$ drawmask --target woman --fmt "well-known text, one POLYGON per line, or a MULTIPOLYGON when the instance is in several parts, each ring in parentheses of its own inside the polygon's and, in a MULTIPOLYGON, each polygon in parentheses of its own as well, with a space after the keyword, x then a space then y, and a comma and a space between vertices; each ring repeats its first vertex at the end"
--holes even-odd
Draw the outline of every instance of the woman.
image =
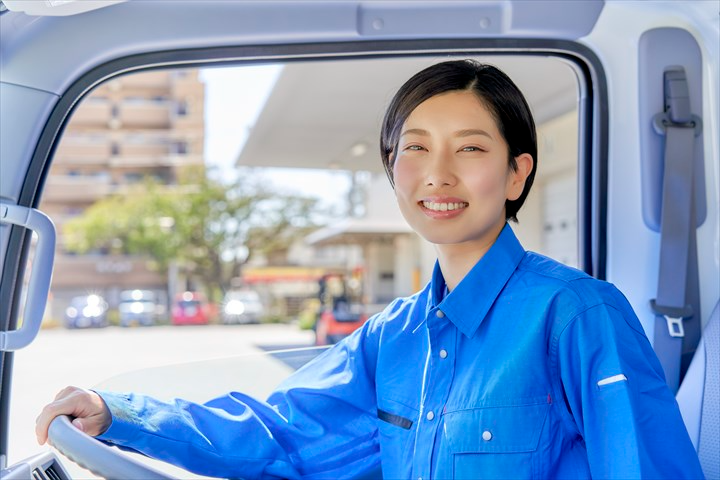
POLYGON ((264 403, 235 391, 200 405, 179 400, 169 405, 144 396, 88 391, 69 387, 44 409, 37 422, 38 440, 44 443, 51 418, 68 413, 85 432, 206 475, 251 478, 349 478, 370 474, 381 464, 384 478, 702 478, 700 466, 656 357, 630 305, 615 287, 522 248, 506 221, 514 220, 532 185, 537 166, 536 128, 526 101, 512 81, 496 68, 470 61, 450 61, 431 66, 412 77, 398 92, 388 108, 382 127, 381 154, 401 210, 411 227, 435 246, 439 258, 429 285, 411 297, 397 299, 351 336, 291 376, 264 403))

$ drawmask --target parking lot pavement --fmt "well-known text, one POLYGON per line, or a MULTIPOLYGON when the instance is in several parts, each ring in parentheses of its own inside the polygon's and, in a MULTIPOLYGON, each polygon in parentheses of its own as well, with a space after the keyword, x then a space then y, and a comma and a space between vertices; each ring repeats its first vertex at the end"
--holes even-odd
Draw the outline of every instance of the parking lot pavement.
MULTIPOLYGON (((270 383, 293 371, 286 365, 257 354, 270 349, 307 347, 313 345, 313 332, 299 330, 296 325, 273 324, 269 325, 216 325, 180 327, 164 326, 125 329, 117 327, 83 330, 67 330, 63 329, 43 330, 33 344, 15 354, 12 394, 9 459, 11 463, 41 452, 46 448, 37 445, 34 433, 35 419, 44 405, 53 399, 56 393, 68 384, 89 388, 99 385, 122 388, 126 387, 152 394, 158 393, 154 389, 167 385, 174 394, 190 393, 194 377, 198 383, 203 377, 208 383, 208 393, 228 388, 244 390, 242 382, 262 393, 273 387, 270 383), (172 368, 176 364, 182 364, 197 361, 196 365, 172 368), (214 372, 212 376, 204 375, 207 371, 214 372), (233 357, 230 361, 221 359, 233 357), (229 386, 235 380, 237 385, 229 386)), ((88 472, 70 467, 73 478, 91 478, 88 472)))

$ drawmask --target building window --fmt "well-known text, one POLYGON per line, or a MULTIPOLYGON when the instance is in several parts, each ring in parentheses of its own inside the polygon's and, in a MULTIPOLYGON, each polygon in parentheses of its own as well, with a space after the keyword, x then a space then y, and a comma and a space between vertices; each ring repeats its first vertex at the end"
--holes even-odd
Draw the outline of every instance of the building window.
POLYGON ((188 145, 186 141, 175 141, 171 143, 171 154, 186 155, 188 152, 188 145))
POLYGON ((188 113, 188 102, 185 100, 178 100, 176 103, 176 115, 179 116, 186 116, 188 113))
POLYGON ((143 180, 144 176, 142 173, 138 172, 128 172, 123 175, 124 181, 128 184, 132 184, 139 183, 143 180))

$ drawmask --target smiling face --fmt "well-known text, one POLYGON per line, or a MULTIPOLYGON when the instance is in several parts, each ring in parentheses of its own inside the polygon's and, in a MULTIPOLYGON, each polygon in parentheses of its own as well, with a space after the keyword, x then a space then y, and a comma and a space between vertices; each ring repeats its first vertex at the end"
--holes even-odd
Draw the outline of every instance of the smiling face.
POLYGON ((393 165, 396 197, 403 215, 416 232, 432 243, 441 246, 459 245, 486 251, 495 240, 505 224, 505 200, 516 200, 521 194, 527 177, 532 167, 532 156, 525 154, 516 157, 518 168, 514 171, 508 163, 508 147, 492 115, 473 92, 462 90, 439 94, 423 102, 414 109, 403 125, 393 165))

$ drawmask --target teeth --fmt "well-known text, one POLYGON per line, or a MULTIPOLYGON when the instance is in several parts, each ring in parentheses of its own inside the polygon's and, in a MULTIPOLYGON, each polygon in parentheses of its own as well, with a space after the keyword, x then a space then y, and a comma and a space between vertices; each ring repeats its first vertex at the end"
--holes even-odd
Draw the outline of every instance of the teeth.
POLYGON ((450 211, 465 208, 469 205, 465 202, 445 203, 437 203, 425 201, 422 203, 425 208, 436 211, 450 211))

